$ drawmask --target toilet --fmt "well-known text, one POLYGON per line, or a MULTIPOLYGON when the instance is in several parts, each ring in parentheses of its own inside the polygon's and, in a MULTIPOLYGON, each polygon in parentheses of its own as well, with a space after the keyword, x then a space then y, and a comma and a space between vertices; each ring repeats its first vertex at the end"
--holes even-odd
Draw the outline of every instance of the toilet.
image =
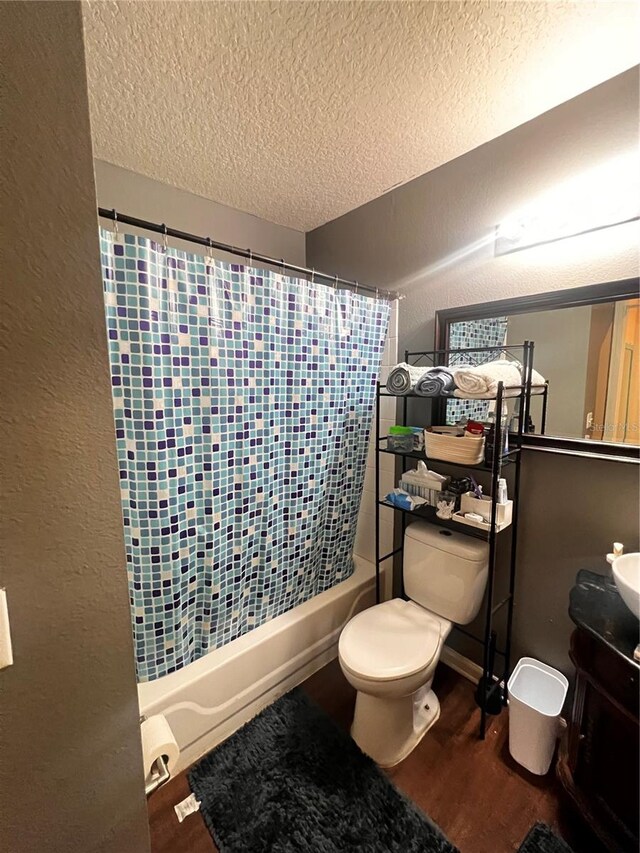
POLYGON ((444 642, 454 623, 467 624, 475 618, 482 602, 488 576, 489 546, 485 541, 420 521, 407 526, 404 538, 404 589, 409 600, 395 598, 370 608, 358 614, 346 624, 339 639, 339 662, 345 677, 358 692, 351 734, 358 745, 382 767, 390 767, 403 760, 415 747, 440 715, 440 705, 431 685, 444 642))

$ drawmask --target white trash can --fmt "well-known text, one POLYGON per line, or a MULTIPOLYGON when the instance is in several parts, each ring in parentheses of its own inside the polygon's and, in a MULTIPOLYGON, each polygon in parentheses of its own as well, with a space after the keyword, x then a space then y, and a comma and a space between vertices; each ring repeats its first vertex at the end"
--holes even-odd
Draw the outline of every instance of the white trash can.
POLYGON ((508 682, 509 702, 509 749, 513 758, 532 773, 542 776, 548 772, 559 732, 559 718, 568 688, 568 680, 563 674, 548 665, 529 657, 524 657, 519 661, 508 682))

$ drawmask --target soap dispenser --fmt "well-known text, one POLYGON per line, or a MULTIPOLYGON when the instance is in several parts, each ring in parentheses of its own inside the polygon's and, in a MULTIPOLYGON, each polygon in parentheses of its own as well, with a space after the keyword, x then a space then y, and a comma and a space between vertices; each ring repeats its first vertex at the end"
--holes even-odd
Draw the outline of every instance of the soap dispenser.
POLYGON ((612 548, 613 546, 613 551, 607 554, 606 559, 609 564, 613 564, 615 559, 623 554, 624 547, 623 543, 618 542, 614 542, 612 548))

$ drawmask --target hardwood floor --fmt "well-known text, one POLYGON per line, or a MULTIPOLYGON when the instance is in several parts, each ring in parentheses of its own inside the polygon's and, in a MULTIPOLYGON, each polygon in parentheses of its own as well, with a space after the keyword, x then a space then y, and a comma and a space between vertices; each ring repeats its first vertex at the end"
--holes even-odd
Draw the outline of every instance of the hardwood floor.
MULTIPOLYGON (((516 850, 531 826, 538 821, 546 822, 573 847, 575 853, 601 853, 602 849, 565 800, 553 773, 541 778, 534 777, 514 763, 508 752, 507 713, 494 717, 485 742, 477 740, 478 712, 473 699, 473 685, 441 664, 434 685, 441 704, 441 718, 410 756, 387 773, 393 782, 430 816, 462 853, 509 853, 516 850)), ((191 793, 185 775, 181 774, 149 798, 152 853, 216 853, 216 848, 200 814, 190 815, 179 825, 173 806, 191 793)), ((302 687, 341 727, 348 730, 352 717, 355 693, 342 675, 338 663, 334 661, 305 682, 302 687)))

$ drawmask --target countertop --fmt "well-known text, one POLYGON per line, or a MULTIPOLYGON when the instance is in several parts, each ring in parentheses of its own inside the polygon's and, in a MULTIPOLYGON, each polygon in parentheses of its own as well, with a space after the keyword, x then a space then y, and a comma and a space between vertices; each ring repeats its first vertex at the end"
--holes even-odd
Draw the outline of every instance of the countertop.
POLYGON ((634 651, 640 640, 640 622, 627 607, 618 592, 613 578, 586 570, 582 570, 577 573, 576 582, 570 593, 569 615, 576 625, 590 633, 603 642, 612 650, 634 666, 640 669, 640 664, 633 659, 634 651))

